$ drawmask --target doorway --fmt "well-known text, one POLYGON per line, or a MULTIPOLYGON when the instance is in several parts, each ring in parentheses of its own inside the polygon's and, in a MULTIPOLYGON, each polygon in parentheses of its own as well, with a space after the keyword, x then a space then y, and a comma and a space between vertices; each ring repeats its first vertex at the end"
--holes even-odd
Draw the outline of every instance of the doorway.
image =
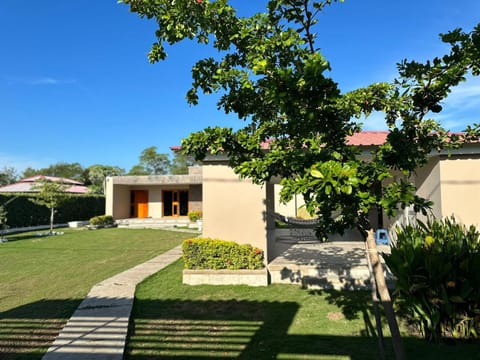
POLYGON ((170 217, 187 216, 188 214, 188 190, 173 190, 171 191, 163 191, 163 216, 172 216, 170 217))
POLYGON ((144 218, 148 217, 148 200, 149 196, 148 191, 144 190, 135 190, 131 192, 131 216, 135 218, 144 218))

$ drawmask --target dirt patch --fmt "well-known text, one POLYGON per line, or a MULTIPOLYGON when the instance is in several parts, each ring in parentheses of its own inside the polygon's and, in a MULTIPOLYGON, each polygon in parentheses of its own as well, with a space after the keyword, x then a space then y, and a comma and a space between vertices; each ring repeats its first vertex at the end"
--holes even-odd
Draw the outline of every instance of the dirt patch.
POLYGON ((329 312, 327 315, 328 320, 335 321, 342 320, 346 317, 340 312, 329 312))

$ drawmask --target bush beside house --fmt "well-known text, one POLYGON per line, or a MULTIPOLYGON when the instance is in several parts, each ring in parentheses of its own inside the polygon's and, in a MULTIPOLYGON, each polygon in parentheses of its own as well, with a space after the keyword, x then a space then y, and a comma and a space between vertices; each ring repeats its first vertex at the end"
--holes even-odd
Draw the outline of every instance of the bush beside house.
POLYGON ((94 227, 98 228, 111 227, 115 226, 115 222, 114 218, 110 215, 101 215, 93 217, 89 220, 89 224, 94 227))
POLYGON ((207 284, 214 285, 240 285, 263 286, 268 285, 268 274, 264 264, 264 254, 261 249, 247 245, 240 245, 235 242, 205 238, 192 239, 186 240, 182 243, 183 257, 185 268, 183 272, 183 283, 191 285, 207 284))
POLYGON ((189 219, 191 222, 195 222, 202 219, 202 215, 201 211, 190 211, 188 214, 189 219))
POLYGON ((264 255, 262 250, 247 244, 241 245, 231 241, 203 238, 184 240, 182 247, 185 268, 190 269, 209 269, 214 270, 225 269, 234 270, 247 269, 254 270, 264 268, 264 255))

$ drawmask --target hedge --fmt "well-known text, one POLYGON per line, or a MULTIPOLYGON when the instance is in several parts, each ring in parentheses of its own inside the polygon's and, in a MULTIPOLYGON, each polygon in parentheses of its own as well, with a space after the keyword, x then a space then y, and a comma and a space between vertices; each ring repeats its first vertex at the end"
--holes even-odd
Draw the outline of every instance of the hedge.
POLYGON ((197 238, 185 240, 182 245, 184 265, 188 269, 211 269, 215 270, 226 269, 232 270, 247 269, 262 269, 264 266, 264 255, 262 250, 247 244, 241 245, 231 241, 220 240, 207 238, 197 238))
MULTIPOLYGON (((7 225, 11 228, 35 226, 50 224, 50 212, 47 207, 38 205, 33 203, 28 199, 34 194, 8 194, 4 193, 0 195, 0 206, 13 198, 16 198, 6 205, 7 215, 7 225)), ((71 221, 85 221, 95 216, 105 214, 105 197, 102 195, 83 195, 71 194, 59 209, 55 212, 55 223, 61 224, 71 221)))

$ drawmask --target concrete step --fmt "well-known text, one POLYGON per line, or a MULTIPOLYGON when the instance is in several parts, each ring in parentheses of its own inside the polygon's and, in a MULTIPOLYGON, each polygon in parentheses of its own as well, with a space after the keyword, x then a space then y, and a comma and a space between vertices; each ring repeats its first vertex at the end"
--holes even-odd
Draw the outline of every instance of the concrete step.
POLYGON ((192 223, 186 218, 171 219, 159 218, 135 218, 131 219, 123 219, 115 220, 119 228, 169 228, 178 226, 185 227, 197 227, 197 225, 192 223))

